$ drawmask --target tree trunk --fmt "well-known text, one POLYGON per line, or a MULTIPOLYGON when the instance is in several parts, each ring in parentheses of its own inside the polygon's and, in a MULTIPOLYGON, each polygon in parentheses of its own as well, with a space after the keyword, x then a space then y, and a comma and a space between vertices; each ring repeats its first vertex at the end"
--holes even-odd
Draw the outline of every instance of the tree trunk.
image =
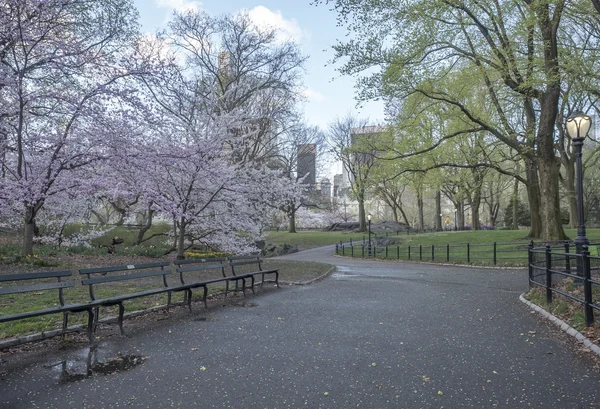
POLYGON ((410 223, 407 216, 405 211, 404 211, 403 207, 399 206, 398 209, 400 212, 402 216, 403 220, 407 227, 408 228, 410 228, 410 223))
POLYGON ((441 193, 439 190, 436 192, 435 201, 435 229, 439 231, 443 230, 442 229, 441 200, 441 193))
POLYGON ((538 168, 541 192, 539 212, 543 221, 540 238, 546 241, 559 240, 564 240, 566 237, 562 225, 560 211, 559 180, 559 167, 554 158, 540 158, 538 168))
POLYGON ((288 215, 289 225, 288 232, 291 233, 297 233, 296 228, 296 224, 295 215, 296 211, 292 209, 291 209, 288 215))
POLYGON ((514 230, 518 230, 518 222, 517 218, 518 216, 518 208, 519 192, 518 194, 519 188, 519 180, 515 178, 514 187, 513 186, 512 205, 512 224, 511 229, 514 230))
POLYGON ((418 217, 419 217, 419 232, 423 232, 424 230, 424 206, 423 195, 419 188, 417 191, 418 217))
POLYGON ((459 200, 456 204, 456 217, 457 229, 460 230, 464 230, 465 228, 464 206, 464 202, 463 200, 459 200))
POLYGON ((359 216, 359 231, 362 232, 366 232, 367 230, 366 217, 365 210, 364 195, 364 191, 358 195, 357 200, 358 198, 359 216))
POLYGON ((110 203, 113 208, 117 213, 119 217, 116 223, 115 222, 116 226, 122 226, 124 223, 127 211, 128 210, 118 207, 116 203, 110 202, 110 203))
POLYGON ((481 194, 481 185, 479 185, 473 193, 471 202, 470 202, 472 218, 472 230, 481 230, 480 220, 480 216, 481 194))
POLYGON ((540 181, 538 177, 537 164, 530 160, 526 160, 525 167, 526 169, 527 183, 526 187, 530 211, 530 230, 528 236, 532 238, 540 238, 542 234, 542 218, 540 210, 541 204, 541 200, 540 181))
POLYGON ((177 254, 176 259, 180 260, 185 258, 184 252, 185 238, 185 230, 186 224, 185 219, 182 218, 179 223, 177 223, 178 230, 177 235, 177 254))
POLYGON ((30 206, 26 206, 25 213, 24 224, 23 247, 23 256, 33 255, 33 241, 35 226, 35 209, 30 206))
POLYGON ((153 220, 153 216, 155 211, 152 209, 148 209, 148 213, 146 217, 144 218, 145 222, 145 224, 141 227, 137 237, 136 244, 138 245, 141 243, 146 232, 151 228, 153 220))

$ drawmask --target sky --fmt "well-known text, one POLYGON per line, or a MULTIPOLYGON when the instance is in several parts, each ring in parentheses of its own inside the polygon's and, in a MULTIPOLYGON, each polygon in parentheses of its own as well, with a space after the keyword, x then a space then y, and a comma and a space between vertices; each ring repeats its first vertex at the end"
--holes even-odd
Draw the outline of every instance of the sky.
POLYGON ((174 10, 183 10, 193 8, 205 11, 211 15, 234 14, 245 9, 256 24, 266 24, 280 29, 283 35, 294 40, 299 46, 304 55, 309 57, 305 67, 304 86, 302 92, 306 98, 303 109, 306 121, 312 125, 318 125, 325 131, 329 124, 338 117, 343 117, 349 112, 370 120, 372 124, 383 123, 384 116, 382 102, 369 102, 358 108, 355 98, 354 78, 340 75, 329 61, 333 55, 332 47, 338 39, 344 39, 345 29, 336 26, 336 14, 325 5, 314 6, 310 4, 311 0, 207 0, 200 1, 184 0, 133 0, 139 11, 142 30, 149 33, 165 28, 168 21, 174 10))

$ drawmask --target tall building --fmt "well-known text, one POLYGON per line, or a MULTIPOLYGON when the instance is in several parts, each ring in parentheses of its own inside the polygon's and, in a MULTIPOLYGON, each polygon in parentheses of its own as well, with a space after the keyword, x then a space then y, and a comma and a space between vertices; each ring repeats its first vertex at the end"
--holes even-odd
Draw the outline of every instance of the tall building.
POLYGON ((316 185, 316 144, 305 144, 303 145, 298 145, 297 168, 297 178, 299 179, 305 176, 304 182, 305 184, 316 185))
POLYGON ((340 195, 342 187, 343 181, 343 174, 336 174, 335 176, 334 174, 333 192, 333 196, 336 197, 340 195))
POLYGON ((331 188, 332 186, 330 180, 327 178, 322 178, 320 182, 320 187, 321 195, 328 198, 331 197, 331 188))

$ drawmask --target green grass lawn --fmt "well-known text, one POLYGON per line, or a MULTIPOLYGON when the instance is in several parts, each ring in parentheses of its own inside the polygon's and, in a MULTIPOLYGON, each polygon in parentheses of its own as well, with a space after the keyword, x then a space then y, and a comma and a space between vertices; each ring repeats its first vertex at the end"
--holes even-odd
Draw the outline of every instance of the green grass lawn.
POLYGON ((317 231, 298 231, 297 233, 279 232, 271 232, 267 235, 266 242, 274 244, 285 244, 296 245, 302 250, 334 244, 341 241, 347 242, 351 239, 354 241, 362 241, 363 235, 362 233, 329 232, 317 231))
MULTIPOLYGON (((482 230, 480 231, 450 231, 421 234, 391 234, 387 237, 396 238, 396 244, 391 244, 386 248, 382 246, 372 248, 372 252, 375 257, 385 259, 397 259, 460 263, 468 263, 478 265, 497 265, 516 266, 527 265, 527 246, 530 240, 527 236, 527 230, 482 230), (496 243, 495 249, 496 257, 494 263, 494 243, 496 243)), ((361 257, 368 257, 368 248, 362 246, 368 242, 367 236, 360 233, 353 233, 310 231, 303 231, 292 234, 285 232, 272 232, 267 238, 268 242, 276 244, 286 243, 296 245, 301 249, 307 249, 337 243, 344 243, 343 250, 340 246, 339 254, 346 256, 361 257)), ((587 235, 594 244, 600 242, 600 229, 589 229, 587 235)), ((576 229, 567 229, 566 234, 573 239, 577 234, 576 229)), ((538 240, 534 242, 537 247, 544 244, 538 240)), ((373 235, 373 243, 377 242, 373 235)))

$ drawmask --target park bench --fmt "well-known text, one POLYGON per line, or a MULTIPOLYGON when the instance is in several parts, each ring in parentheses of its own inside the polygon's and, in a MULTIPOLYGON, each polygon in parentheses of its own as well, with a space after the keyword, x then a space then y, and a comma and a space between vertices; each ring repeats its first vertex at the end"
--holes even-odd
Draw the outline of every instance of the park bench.
POLYGON ((68 324, 68 313, 88 312, 88 319, 87 332, 91 344, 93 341, 93 331, 94 315, 92 306, 85 304, 66 304, 63 293, 63 289, 69 288, 73 288, 75 284, 73 280, 62 281, 73 276, 71 271, 53 271, 51 272, 25 273, 19 274, 0 275, 0 296, 4 296, 34 292, 39 293, 50 290, 57 290, 59 306, 35 310, 0 316, 0 323, 2 323, 40 316, 63 313, 63 320, 62 335, 66 332, 68 324), (49 281, 55 279, 55 282, 49 281))
POLYGON ((244 255, 240 256, 228 257, 232 275, 239 277, 244 277, 251 278, 251 288, 254 293, 255 280, 255 276, 261 275, 261 280, 260 284, 261 288, 265 282, 274 282, 279 289, 279 282, 278 284, 279 274, 278 269, 264 270, 262 267, 262 260, 259 255, 244 255), (274 275, 276 279, 269 281, 265 281, 265 275, 274 275), (250 272, 245 270, 250 269, 250 272))
MULTIPOLYGON (((94 331, 99 319, 99 307, 119 306, 119 311, 118 322, 121 334, 124 334, 123 326, 124 306, 124 301, 132 300, 138 298, 164 293, 168 293, 168 301, 167 306, 171 305, 171 293, 177 291, 186 291, 182 288, 169 286, 166 277, 172 273, 170 269, 165 269, 169 262, 130 265, 125 265, 95 268, 88 268, 79 270, 80 275, 84 275, 88 277, 82 280, 82 285, 88 286, 91 300, 89 304, 95 308, 95 314, 94 331), (150 280, 162 276, 160 286, 153 282, 147 284, 154 288, 129 293, 125 293, 103 298, 97 298, 94 289, 101 285, 120 283, 135 279, 138 284, 143 280, 150 280)), ((123 287, 128 287, 126 282, 123 287)))
POLYGON ((183 288, 187 291, 186 296, 186 300, 191 311, 192 289, 199 288, 203 288, 203 301, 206 309, 207 305, 208 285, 222 282, 226 284, 225 298, 230 290, 229 284, 234 281, 236 285, 235 289, 239 290, 239 281, 242 282, 242 291, 245 296, 246 280, 249 277, 243 276, 227 275, 226 270, 231 267, 226 258, 207 258, 205 259, 198 259, 178 260, 174 262, 177 267, 176 270, 179 275, 181 284, 179 288, 183 288), (220 270, 221 277, 211 277, 215 270, 220 270), (210 274, 208 277, 202 277, 203 272, 210 274), (193 273, 197 277, 190 277, 193 273))

